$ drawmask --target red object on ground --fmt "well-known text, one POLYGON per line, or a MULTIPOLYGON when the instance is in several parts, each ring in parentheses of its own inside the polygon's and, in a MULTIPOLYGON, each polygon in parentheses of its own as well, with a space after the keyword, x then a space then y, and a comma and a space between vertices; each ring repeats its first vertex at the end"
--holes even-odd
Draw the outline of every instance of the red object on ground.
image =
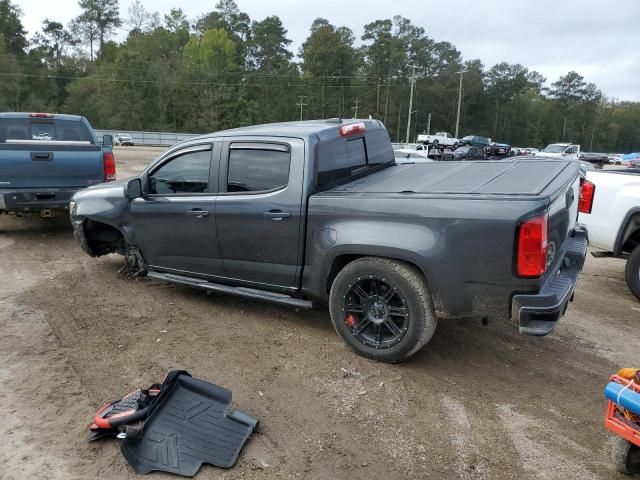
MULTIPOLYGON (((634 422, 625 417, 624 409, 615 403, 609 400, 607 404, 605 415, 605 427, 609 430, 633 444, 640 447, 640 422, 634 422)), ((613 375, 609 381, 625 386, 631 382, 617 375, 613 375)), ((632 382, 628 388, 640 394, 640 385, 632 382)))

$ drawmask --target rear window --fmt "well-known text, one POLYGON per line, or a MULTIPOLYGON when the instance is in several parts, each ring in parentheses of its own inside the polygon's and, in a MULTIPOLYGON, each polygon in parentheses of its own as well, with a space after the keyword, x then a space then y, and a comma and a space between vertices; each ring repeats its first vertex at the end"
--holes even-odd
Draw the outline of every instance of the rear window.
POLYGON ((347 180, 355 174, 363 171, 369 167, 373 167, 390 162, 394 160, 394 153, 386 130, 378 129, 366 132, 364 136, 354 137, 339 137, 334 140, 320 143, 318 153, 317 176, 317 185, 321 188, 347 180))
POLYGON ((288 146, 273 144, 270 149, 269 144, 251 144, 235 143, 231 145, 228 164, 227 192, 252 192, 271 191, 283 188, 288 184, 291 154, 288 146))
POLYGON ((89 130, 83 122, 74 120, 53 119, 39 118, 4 118, 0 120, 0 143, 27 143, 44 142, 80 142, 93 144, 93 140, 89 130))

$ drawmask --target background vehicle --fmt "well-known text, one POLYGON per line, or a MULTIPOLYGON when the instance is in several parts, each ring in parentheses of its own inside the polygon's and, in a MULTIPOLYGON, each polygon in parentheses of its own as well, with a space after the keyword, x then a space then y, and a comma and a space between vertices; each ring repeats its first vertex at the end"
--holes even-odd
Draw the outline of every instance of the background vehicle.
POLYGON ((464 145, 459 147, 451 153, 450 158, 442 158, 446 160, 446 159, 458 161, 463 160, 486 160, 486 155, 483 147, 479 146, 468 145, 464 145))
POLYGON ((444 132, 438 132, 433 135, 419 134, 417 139, 419 143, 423 143, 428 145, 439 146, 443 147, 446 146, 450 146, 455 148, 459 143, 459 140, 454 137, 450 133, 444 132))
POLYGON ((534 155, 539 152, 539 149, 531 147, 528 147, 523 150, 525 150, 524 154, 527 155, 534 155))
POLYGON ((468 145, 479 146, 484 148, 488 147, 491 143, 491 139, 486 137, 469 135, 464 137, 459 142, 464 145, 468 145))
POLYGON ((628 161, 627 164, 627 168, 640 168, 640 156, 637 157, 628 161))
POLYGON ((487 149, 488 156, 492 157, 503 158, 509 156, 511 147, 507 144, 497 143, 493 142, 495 143, 491 143, 487 149))
POLYGON ((117 145, 126 146, 134 146, 134 144, 131 135, 127 134, 117 134, 115 138, 115 142, 117 145))
POLYGON ((350 121, 326 120, 262 125, 213 133, 176 145, 151 164, 137 179, 87 189, 73 196, 71 215, 74 233, 84 251, 95 257, 117 251, 126 256, 131 273, 204 289, 305 308, 328 302, 333 326, 346 343, 359 354, 381 361, 396 362, 412 356, 431 339, 439 317, 511 317, 523 333, 542 336, 552 331, 570 301, 586 254, 586 234, 576 224, 580 181, 576 161, 439 162, 397 165, 386 129, 378 120, 350 121))
POLYGON ((516 147, 512 146, 510 149, 509 155, 512 156, 521 156, 526 154, 525 151, 525 149, 521 147, 516 147))
POLYGON ((115 179, 116 169, 111 145, 112 137, 107 135, 100 146, 89 123, 84 117, 43 113, 0 113, 0 213, 14 212, 18 213, 39 212, 44 216, 53 216, 56 209, 67 209, 72 195, 81 188, 115 179))
POLYGON ((536 153, 536 155, 543 155, 547 157, 556 157, 571 158, 578 159, 580 152, 580 145, 573 144, 567 143, 555 143, 547 146, 542 152, 536 153))
POLYGON ((634 295, 640 299, 640 174, 625 170, 613 170, 609 171, 591 171, 587 172, 583 190, 585 196, 579 201, 586 206, 580 213, 579 221, 587 226, 591 245, 604 251, 593 254, 597 256, 610 256, 627 260, 625 273, 627 284, 634 295))
POLYGON ((587 162, 593 165, 597 168, 600 169, 604 168, 604 165, 609 163, 608 158, 606 154, 590 152, 582 152, 577 156, 581 162, 587 162))
POLYGON ((397 164, 405 163, 426 162, 432 162, 433 160, 429 158, 426 151, 418 151, 410 149, 394 149, 394 156, 397 164))

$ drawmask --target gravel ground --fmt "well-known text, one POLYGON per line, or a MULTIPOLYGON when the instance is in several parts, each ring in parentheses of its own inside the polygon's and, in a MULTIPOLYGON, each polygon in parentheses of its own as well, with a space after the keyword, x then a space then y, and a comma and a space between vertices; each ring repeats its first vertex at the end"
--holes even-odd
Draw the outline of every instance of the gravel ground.
MULTIPOLYGON (((312 479, 481 478, 604 479, 624 478, 613 471, 609 458, 610 440, 602 425, 604 408, 602 390, 608 375, 622 366, 638 366, 640 305, 624 284, 622 260, 589 258, 573 303, 553 335, 542 338, 521 336, 510 322, 494 322, 486 326, 470 321, 442 321, 431 343, 411 361, 400 365, 377 364, 357 356, 345 347, 330 326, 327 310, 299 311, 145 280, 127 281, 117 273, 122 261, 117 255, 93 259, 81 253, 65 216, 53 219, 0 217, 0 430, 0 477, 4 479, 135 478, 113 440, 90 444, 85 441, 86 428, 95 410, 104 402, 161 379, 169 369, 180 368, 233 390, 234 406, 261 418, 261 431, 252 437, 235 467, 226 471, 204 465, 197 478, 308 478, 312 479)), ((134 173, 162 150, 138 147, 116 149, 120 178, 134 173)), ((153 478, 175 478, 156 473, 153 478)))

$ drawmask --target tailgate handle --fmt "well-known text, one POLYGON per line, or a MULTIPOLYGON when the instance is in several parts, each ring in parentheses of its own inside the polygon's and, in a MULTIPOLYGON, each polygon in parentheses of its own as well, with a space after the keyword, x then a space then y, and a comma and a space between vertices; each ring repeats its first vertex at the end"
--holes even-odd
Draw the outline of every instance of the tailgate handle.
POLYGON ((31 152, 31 159, 35 161, 46 161, 53 160, 53 152, 31 152))

